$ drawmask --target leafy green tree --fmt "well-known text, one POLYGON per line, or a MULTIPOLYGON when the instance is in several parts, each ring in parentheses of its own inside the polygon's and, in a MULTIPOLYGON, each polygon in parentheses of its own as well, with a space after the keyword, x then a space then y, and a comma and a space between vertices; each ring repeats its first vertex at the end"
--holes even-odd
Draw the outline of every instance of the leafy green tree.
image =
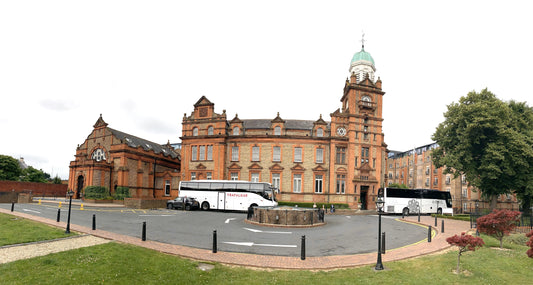
POLYGON ((22 173, 22 169, 20 167, 18 160, 10 156, 2 155, 0 155, 0 180, 12 180, 17 181, 22 173))
POLYGON ((49 182, 48 180, 50 176, 50 175, 46 173, 41 170, 38 170, 31 166, 29 166, 29 167, 23 170, 22 169, 22 173, 20 181, 33 182, 37 182, 44 183, 49 182))
POLYGON ((432 138, 440 146, 433 153, 433 162, 438 167, 445 167, 445 171, 456 175, 465 174, 469 184, 481 190, 484 197, 490 199, 492 210, 496 206, 498 195, 516 192, 517 194, 525 192, 527 181, 531 182, 532 175, 529 170, 533 167, 533 147, 531 134, 532 122, 528 118, 523 118, 523 114, 528 114, 533 111, 524 103, 505 103, 485 88, 479 93, 472 91, 465 97, 461 97, 458 103, 448 104, 448 110, 444 113, 445 121, 438 126, 432 138))
POLYGON ((53 178, 52 183, 55 184, 62 184, 62 182, 61 178, 57 175, 53 178))

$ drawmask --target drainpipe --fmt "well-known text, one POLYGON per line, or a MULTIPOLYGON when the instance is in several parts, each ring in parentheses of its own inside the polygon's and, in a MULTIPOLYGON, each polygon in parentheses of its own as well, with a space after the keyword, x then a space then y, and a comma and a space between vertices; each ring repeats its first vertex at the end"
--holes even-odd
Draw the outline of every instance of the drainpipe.
POLYGON ((153 175, 153 198, 156 198, 155 189, 156 191, 156 166, 157 158, 154 158, 153 175))

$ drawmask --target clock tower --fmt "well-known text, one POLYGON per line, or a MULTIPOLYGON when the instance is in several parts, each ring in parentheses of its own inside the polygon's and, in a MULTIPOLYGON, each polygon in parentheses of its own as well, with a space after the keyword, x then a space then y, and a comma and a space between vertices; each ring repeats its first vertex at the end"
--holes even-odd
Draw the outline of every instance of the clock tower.
POLYGON ((383 173, 386 162, 386 146, 382 126, 383 119, 382 110, 384 92, 382 90, 382 83, 379 77, 375 81, 375 63, 373 58, 364 48, 364 43, 361 50, 353 55, 349 69, 349 76, 346 80, 343 95, 341 99, 342 107, 331 113, 331 129, 335 134, 335 138, 332 138, 330 149, 334 167, 330 167, 330 189, 335 189, 336 194, 346 194, 354 199, 353 203, 357 202, 363 209, 372 208, 379 188, 385 186, 383 173))

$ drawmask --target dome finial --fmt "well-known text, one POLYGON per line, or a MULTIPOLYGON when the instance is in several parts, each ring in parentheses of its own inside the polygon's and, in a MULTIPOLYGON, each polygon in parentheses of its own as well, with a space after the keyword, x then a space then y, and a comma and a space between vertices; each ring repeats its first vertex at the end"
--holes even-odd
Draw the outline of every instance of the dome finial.
POLYGON ((361 41, 362 45, 362 50, 364 50, 364 45, 365 39, 364 38, 365 34, 363 30, 362 33, 362 37, 361 41))

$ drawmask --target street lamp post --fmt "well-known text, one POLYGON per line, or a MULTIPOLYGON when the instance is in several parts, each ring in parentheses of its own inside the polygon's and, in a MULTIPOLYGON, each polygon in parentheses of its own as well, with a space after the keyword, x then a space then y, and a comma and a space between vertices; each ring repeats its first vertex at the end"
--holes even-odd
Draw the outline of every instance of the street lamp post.
POLYGON ((69 197, 69 209, 68 213, 67 224, 65 233, 68 234, 70 233, 70 222, 71 210, 72 198, 74 194, 74 192, 70 190, 67 193, 67 194, 69 197))
POLYGON ((383 197, 378 197, 376 202, 376 206, 378 213, 378 251, 377 262, 375 268, 375 270, 383 270, 384 268, 382 263, 382 259, 381 252, 382 252, 381 247, 381 242, 382 244, 381 237, 381 215, 383 211, 384 202, 383 197))

